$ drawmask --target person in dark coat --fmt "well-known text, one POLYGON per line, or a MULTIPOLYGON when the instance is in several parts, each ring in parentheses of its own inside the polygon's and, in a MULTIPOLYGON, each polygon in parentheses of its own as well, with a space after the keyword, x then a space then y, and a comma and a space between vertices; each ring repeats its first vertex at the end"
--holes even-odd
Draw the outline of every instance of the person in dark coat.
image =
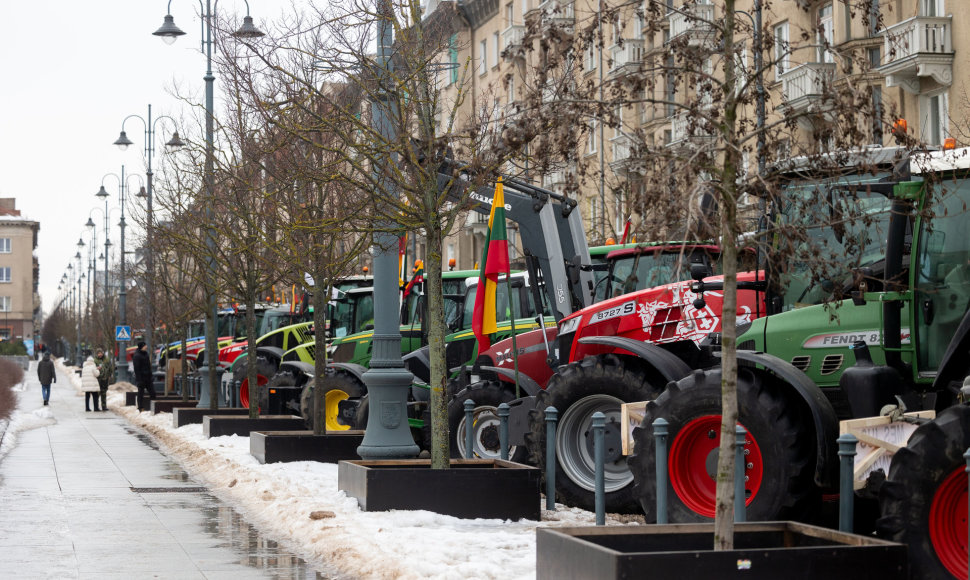
POLYGON ((50 396, 51 384, 56 381, 56 374, 54 365, 50 358, 50 352, 45 351, 42 359, 38 364, 37 371, 39 381, 42 387, 43 405, 48 405, 50 396))
POLYGON ((143 391, 147 391, 150 400, 154 400, 156 397, 152 382, 152 375, 150 359, 145 347, 146 343, 140 340, 137 344, 137 349, 133 356, 132 362, 135 378, 135 382, 138 389, 137 393, 137 404, 139 409, 144 409, 143 404, 143 391))

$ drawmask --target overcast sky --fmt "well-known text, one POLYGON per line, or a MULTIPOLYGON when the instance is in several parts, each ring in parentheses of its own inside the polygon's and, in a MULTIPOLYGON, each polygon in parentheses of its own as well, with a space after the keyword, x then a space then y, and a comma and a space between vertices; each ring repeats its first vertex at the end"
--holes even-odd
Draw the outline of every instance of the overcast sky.
MULTIPOLYGON (((172 0, 171 9, 176 24, 187 33, 171 46, 150 34, 162 24, 168 0, 101 0, 97 2, 58 0, 43 2, 4 2, 5 30, 0 43, 0 197, 13 197, 24 215, 41 223, 37 252, 40 270, 40 291, 47 313, 58 298, 58 283, 75 256, 79 236, 88 243, 90 233, 84 226, 90 215, 98 225, 99 251, 103 250, 103 202, 94 196, 107 173, 120 174, 123 163, 128 174, 144 175, 143 124, 134 118, 124 127, 135 145, 123 153, 113 144, 128 114, 146 115, 150 103, 154 117, 165 114, 178 118, 188 106, 173 96, 175 86, 201 104, 206 59, 200 52, 199 1, 172 0)), ((250 0, 250 11, 260 29, 290 7, 290 0, 250 0)), ((221 0, 219 13, 246 12, 243 0, 221 0)), ((111 212, 111 239, 117 261, 119 240, 118 211, 111 212)), ((118 181, 112 176, 104 179, 112 208, 117 206, 118 181)), ((156 157, 170 135, 166 127, 156 139, 156 157)), ((126 251, 132 249, 135 232, 129 226, 126 251)), ((143 182, 132 177, 128 182, 133 194, 143 182)), ((217 99, 221 88, 217 77, 215 87, 217 99)), ((83 254, 86 269, 87 247, 83 254)))

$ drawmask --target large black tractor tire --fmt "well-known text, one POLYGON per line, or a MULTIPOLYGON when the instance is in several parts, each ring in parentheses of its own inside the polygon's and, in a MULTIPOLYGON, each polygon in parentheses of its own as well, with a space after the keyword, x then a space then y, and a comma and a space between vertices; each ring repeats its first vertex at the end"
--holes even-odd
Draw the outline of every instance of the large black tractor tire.
MULTIPOLYGON (((256 361, 257 385, 257 389, 255 389, 258 408, 265 409, 260 399, 262 394, 263 388, 276 373, 277 369, 275 365, 266 360, 265 358, 257 357, 256 361)), ((246 362, 238 369, 234 369, 233 374, 233 382, 240 381, 239 394, 240 405, 245 408, 249 408, 249 403, 252 398, 249 392, 249 381, 248 379, 250 364, 248 356, 246 362)))
MULTIPOLYGON (((647 522, 656 522, 656 449, 652 423, 660 417, 668 422, 667 462, 668 466, 668 518, 671 523, 710 521, 714 517, 717 462, 721 417, 721 375, 719 369, 694 371, 690 376, 668 385, 664 393, 647 406, 642 425, 634 429, 634 449, 628 461, 635 480, 634 488, 647 522)), ((778 386, 768 381, 765 374, 742 366, 738 371, 739 422, 748 432, 745 445, 746 471, 746 517, 749 522, 803 517, 807 506, 818 496, 813 480, 815 449, 814 424, 803 419, 800 410, 780 394, 778 386)))
MULTIPOLYGON (((486 381, 473 383, 453 396, 448 403, 448 416, 450 457, 455 458, 464 458, 466 447, 466 418, 464 408, 465 401, 470 400, 475 403, 472 424, 473 433, 472 458, 481 459, 501 459, 500 438, 500 420, 498 414, 498 406, 503 403, 509 403, 515 399, 514 394, 499 381, 486 381)), ((525 462, 528 458, 528 449, 524 445, 510 446, 508 459, 515 462, 525 462)), ((431 449, 431 431, 430 414, 427 410, 424 414, 425 424, 423 435, 426 449, 431 449)))
POLYGON ((534 464, 545 470, 546 456, 546 434, 545 409, 551 405, 559 411, 556 435, 556 490, 558 500, 564 504, 589 510, 595 509, 595 470, 592 416, 597 410, 606 414, 605 447, 606 456, 604 473, 606 510, 615 513, 633 513, 640 509, 633 490, 633 479, 621 447, 621 404, 655 399, 661 393, 662 383, 658 376, 648 377, 642 368, 615 355, 609 354, 584 359, 561 368, 550 380, 546 389, 538 394, 535 409, 530 412, 530 431, 525 438, 534 464))
POLYGON ((970 446, 970 407, 956 406, 942 411, 935 420, 919 427, 911 436, 906 447, 894 454, 887 479, 880 489, 881 518, 877 522, 877 532, 884 538, 907 544, 909 549, 910 578, 924 579, 966 578, 968 574, 968 547, 967 478, 964 454, 970 446))
MULTIPOLYGON (((337 431, 350 430, 350 426, 342 424, 337 420, 339 414, 338 407, 339 402, 351 398, 361 398, 366 391, 366 387, 355 377, 343 372, 328 370, 322 384, 324 389, 325 427, 326 431, 337 431)), ((302 391, 300 399, 301 414, 308 428, 313 429, 314 403, 313 393, 314 389, 313 381, 308 381, 302 391)))

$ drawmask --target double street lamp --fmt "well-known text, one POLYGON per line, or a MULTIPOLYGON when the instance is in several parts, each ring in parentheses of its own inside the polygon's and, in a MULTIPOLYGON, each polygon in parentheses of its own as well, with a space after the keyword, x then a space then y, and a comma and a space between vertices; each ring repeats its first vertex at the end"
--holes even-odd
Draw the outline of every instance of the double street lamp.
MULTIPOLYGON (((155 125, 163 119, 168 119, 174 126, 175 122, 171 117, 162 115, 153 121, 151 104, 148 105, 147 119, 135 114, 129 115, 123 119, 121 130, 119 137, 114 143, 123 151, 134 143, 127 137, 125 130, 125 123, 132 118, 138 118, 144 125, 144 151, 147 158, 146 183, 146 190, 144 195, 147 199, 146 224, 146 268, 145 291, 147 295, 147 309, 145 339, 148 353, 153 353, 154 308, 154 279, 153 256, 154 251, 152 243, 153 229, 153 179, 152 160, 155 147, 154 139, 156 134, 155 125)), ((179 136, 177 131, 173 131, 172 138, 164 145, 171 149, 176 149, 185 145, 179 136)))
MULTIPOLYGON (((214 77, 212 71, 213 25, 214 14, 211 0, 205 0, 204 7, 200 1, 200 9, 202 9, 202 29, 201 50, 206 57, 206 71, 203 79, 205 83, 205 132, 204 201, 207 221, 211 224, 212 218, 212 202, 214 191, 214 77)), ((216 336, 216 293, 213 287, 215 270, 214 258, 215 242, 215 235, 210 224, 207 229, 206 240, 209 256, 207 265, 209 283, 205 287, 206 299, 206 352, 211 354, 209 368, 209 389, 200 396, 199 407, 204 407, 207 398, 211 399, 208 403, 211 408, 217 406, 217 401, 214 397, 217 391, 215 364, 217 351, 216 336)), ((178 37, 186 33, 175 25, 171 10, 171 0, 169 0, 166 14, 162 26, 153 33, 168 44, 172 44, 178 37)), ((248 0, 245 0, 246 14, 242 26, 232 35, 237 38, 250 39, 261 37, 265 34, 256 28, 250 15, 248 0)))
MULTIPOLYGON (((127 181, 125 174, 125 168, 122 164, 120 177, 112 172, 103 176, 100 190, 94 195, 105 200, 106 230, 107 232, 107 199, 109 195, 104 186, 104 179, 110 176, 114 177, 118 180, 119 194, 119 205, 121 213, 119 225, 120 229, 120 259, 119 300, 119 325, 127 325, 126 306, 126 271, 125 232, 126 226, 125 213, 127 181)), ((127 371, 126 350, 127 344, 123 342, 117 345, 118 352, 117 369, 119 381, 128 381, 127 371)), ((106 238, 105 260, 107 265, 108 242, 106 238)), ((107 284, 108 275, 106 267, 105 279, 107 284)))

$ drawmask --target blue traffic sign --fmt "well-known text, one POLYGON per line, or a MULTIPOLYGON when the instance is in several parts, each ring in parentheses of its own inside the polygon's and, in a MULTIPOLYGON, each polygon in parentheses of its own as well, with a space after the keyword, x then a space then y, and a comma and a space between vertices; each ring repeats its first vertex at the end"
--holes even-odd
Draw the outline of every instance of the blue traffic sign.
POLYGON ((119 325, 115 327, 115 335, 116 341, 131 341, 131 327, 126 325, 119 325))

